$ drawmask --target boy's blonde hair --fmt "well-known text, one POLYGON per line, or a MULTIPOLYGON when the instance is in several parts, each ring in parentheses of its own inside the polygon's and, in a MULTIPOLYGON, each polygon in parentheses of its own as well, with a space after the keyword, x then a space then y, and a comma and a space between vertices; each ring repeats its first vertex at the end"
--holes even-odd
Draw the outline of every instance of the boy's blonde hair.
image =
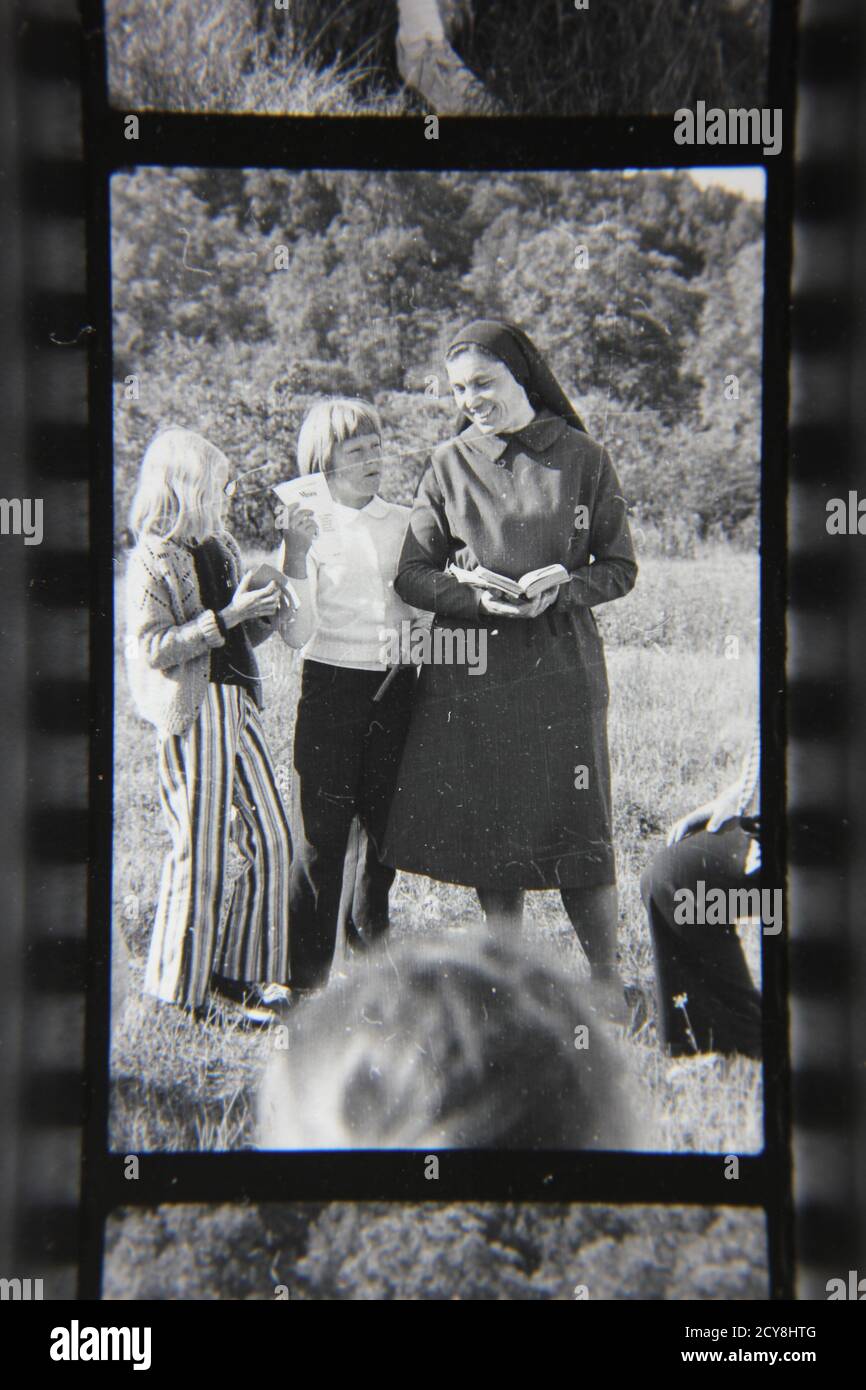
POLYGON ((327 473, 335 445, 362 433, 374 433, 381 439, 382 431, 381 418, 377 409, 371 404, 358 398, 330 397, 317 402, 308 412, 303 422, 298 439, 298 474, 305 475, 317 472, 327 473))
POLYGON ((171 426, 160 431, 149 444, 143 459, 137 489, 130 508, 130 525, 137 540, 147 533, 180 542, 195 543, 222 532, 222 498, 218 477, 221 470, 228 471, 228 461, 218 448, 196 432, 181 427, 171 426))

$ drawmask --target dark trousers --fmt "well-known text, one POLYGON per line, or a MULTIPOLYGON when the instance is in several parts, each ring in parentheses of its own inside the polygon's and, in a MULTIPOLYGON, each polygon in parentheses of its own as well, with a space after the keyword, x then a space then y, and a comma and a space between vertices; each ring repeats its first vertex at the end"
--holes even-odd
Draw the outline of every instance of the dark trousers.
POLYGON ((659 852, 641 878, 641 892, 648 915, 655 960, 660 1040, 676 1055, 707 1051, 740 1053, 757 1058, 761 1056, 761 999, 752 982, 735 926, 676 923, 674 895, 679 888, 695 891, 700 880, 709 888, 727 890, 759 887, 760 872, 746 877, 744 867, 751 840, 736 819, 714 833, 698 832, 659 852))
POLYGON ((367 945, 381 936, 388 927, 388 895, 396 873, 379 858, 414 697, 415 673, 410 667, 399 673, 380 702, 372 703, 385 673, 353 670, 305 660, 295 729, 292 816, 294 851, 290 882, 289 930, 292 985, 307 989, 326 982, 335 949, 345 869, 347 889, 343 904, 349 932, 367 945), (346 855, 356 816, 360 825, 360 836, 352 833, 350 856, 346 855))

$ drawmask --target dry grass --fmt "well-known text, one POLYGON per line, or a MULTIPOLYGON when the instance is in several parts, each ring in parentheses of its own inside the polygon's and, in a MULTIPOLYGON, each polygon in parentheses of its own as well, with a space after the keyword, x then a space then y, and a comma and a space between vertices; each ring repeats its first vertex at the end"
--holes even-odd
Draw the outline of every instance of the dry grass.
MULTIPOLYGON (((692 560, 645 558, 636 591, 599 614, 606 633, 612 698, 610 728, 620 900, 621 961, 625 978, 652 990, 651 947, 637 886, 641 871, 663 841, 663 832, 673 820, 732 778, 751 731, 755 707, 757 566, 754 558, 717 545, 692 560), (723 636, 740 636, 739 660, 723 657, 723 636), (672 618, 659 629, 658 603, 663 601, 672 618)), ((239 1148, 252 1143, 250 1094, 269 1041, 240 1027, 230 1013, 216 1012, 207 1023, 193 1023, 178 1011, 140 998, 141 970, 167 841, 158 806, 154 736, 131 709, 123 670, 117 669, 115 735, 115 936, 127 941, 132 958, 126 1001, 117 1008, 113 1041, 112 1147, 123 1151, 239 1148)), ((625 1066, 635 1093, 643 1148, 713 1152, 752 1151, 761 1147, 761 1078, 758 1064, 712 1056, 673 1062, 658 1050, 652 1019, 639 1036, 624 1045, 625 1066)), ((481 922, 475 896, 470 890, 400 873, 392 895, 394 940, 415 937, 481 922)), ((280 643, 259 650, 265 674, 266 730, 283 792, 288 792, 299 663, 280 643)), ((585 961, 556 893, 530 895, 531 930, 545 936, 574 975, 586 974, 585 961)))
MULTIPOLYGON (((530 17, 512 0, 472 0, 472 18, 455 35, 455 48, 506 112, 545 115, 581 115, 670 112, 701 97, 711 105, 761 105, 765 99, 769 0, 633 0, 579 10, 565 0, 535 0, 530 17)), ((267 43, 255 23, 253 0, 172 0, 172 4, 148 5, 144 0, 107 0, 110 97, 119 108, 313 114, 395 114, 421 109, 401 86, 394 55, 396 0, 294 0, 290 18, 282 12, 267 43)))
POLYGON ((110 98, 113 105, 122 109, 318 115, 400 114, 407 109, 407 99, 397 86, 394 74, 379 66, 381 20, 371 28, 370 41, 342 52, 328 39, 330 29, 339 28, 338 6, 317 25, 306 25, 302 34, 276 33, 270 45, 256 28, 251 0, 220 0, 203 6, 199 0, 172 0, 171 4, 150 5, 143 0, 108 0, 106 7, 110 98))

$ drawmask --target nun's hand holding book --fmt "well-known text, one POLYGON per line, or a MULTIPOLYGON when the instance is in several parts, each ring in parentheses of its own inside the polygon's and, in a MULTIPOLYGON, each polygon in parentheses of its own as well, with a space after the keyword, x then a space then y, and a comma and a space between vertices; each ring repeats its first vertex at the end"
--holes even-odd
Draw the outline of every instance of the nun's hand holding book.
POLYGON ((550 589, 529 600, 508 600, 487 590, 482 591, 480 606, 481 611, 492 616, 515 619, 533 619, 539 616, 555 602, 559 590, 550 589))

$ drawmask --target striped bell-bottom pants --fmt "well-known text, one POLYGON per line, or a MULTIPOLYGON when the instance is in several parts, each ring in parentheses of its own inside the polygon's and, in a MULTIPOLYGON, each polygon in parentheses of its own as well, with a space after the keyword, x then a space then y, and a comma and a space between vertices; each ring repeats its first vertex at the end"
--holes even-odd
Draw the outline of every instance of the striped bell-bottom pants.
POLYGON ((145 977, 145 991, 165 1001, 196 1007, 205 1001, 212 972, 236 981, 288 983, 289 969, 288 934, 288 894, 291 847, 290 832, 257 707, 247 692, 238 686, 210 683, 197 718, 186 732, 161 739, 159 747, 160 799, 173 844, 164 864, 145 977), (234 842, 243 864, 240 874, 228 881, 229 839, 234 842))

